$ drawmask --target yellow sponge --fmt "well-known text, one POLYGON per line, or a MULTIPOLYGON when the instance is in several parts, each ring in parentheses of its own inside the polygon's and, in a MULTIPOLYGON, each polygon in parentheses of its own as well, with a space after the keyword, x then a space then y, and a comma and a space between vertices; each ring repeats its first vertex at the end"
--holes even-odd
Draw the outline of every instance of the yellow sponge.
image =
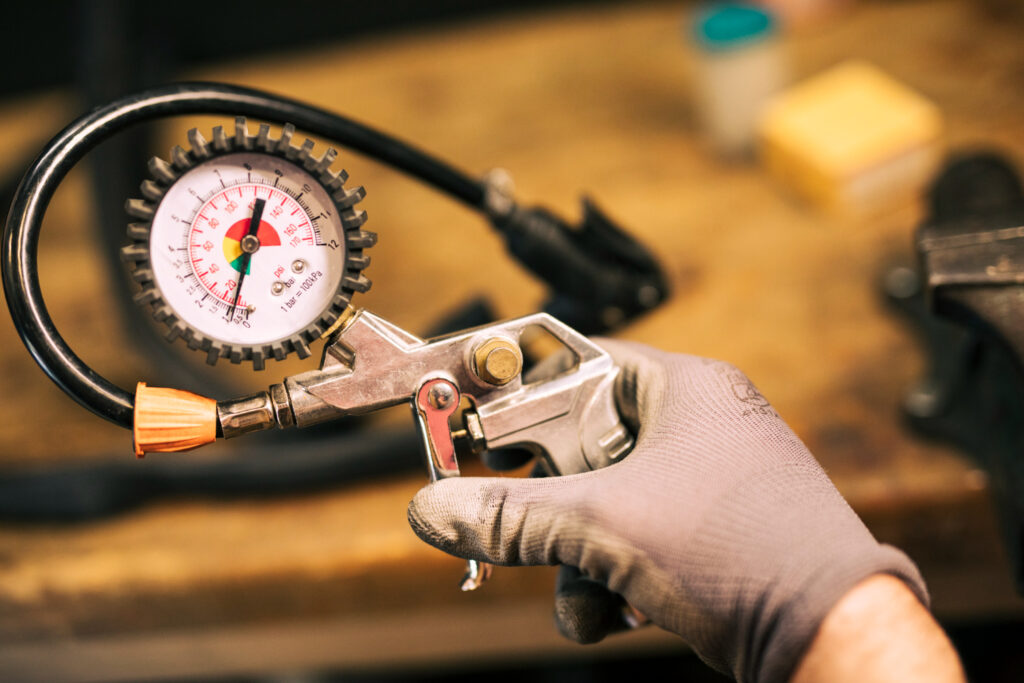
POLYGON ((851 60, 782 92, 767 105, 758 123, 758 150, 760 158, 771 174, 817 204, 831 208, 871 209, 920 190, 934 172, 940 158, 941 113, 933 103, 868 63, 851 60))

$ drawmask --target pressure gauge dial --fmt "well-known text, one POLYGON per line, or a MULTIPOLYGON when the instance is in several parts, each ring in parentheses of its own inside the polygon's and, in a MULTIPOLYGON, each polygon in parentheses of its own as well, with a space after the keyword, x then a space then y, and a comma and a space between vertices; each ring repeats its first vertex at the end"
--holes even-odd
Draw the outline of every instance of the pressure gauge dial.
POLYGON ((371 282, 361 273, 370 260, 362 251, 375 243, 376 235, 362 229, 366 214, 353 208, 364 195, 362 188, 345 189, 346 173, 329 170, 337 155, 332 148, 316 159, 312 141, 293 146, 294 127, 285 124, 280 138, 271 138, 269 125, 263 124, 255 136, 250 136, 244 118, 237 118, 231 137, 218 125, 209 144, 194 128, 188 134, 191 149, 173 148, 170 162, 156 157, 148 164, 152 177, 141 184, 143 199, 129 199, 126 211, 140 221, 129 224, 130 245, 121 250, 142 288, 135 300, 151 307, 155 318, 167 324, 169 339, 183 337, 190 347, 206 351, 209 364, 225 357, 236 364, 250 359, 258 370, 269 356, 280 359, 295 350, 302 358, 309 355, 308 345, 336 324, 354 293, 368 290, 371 282))

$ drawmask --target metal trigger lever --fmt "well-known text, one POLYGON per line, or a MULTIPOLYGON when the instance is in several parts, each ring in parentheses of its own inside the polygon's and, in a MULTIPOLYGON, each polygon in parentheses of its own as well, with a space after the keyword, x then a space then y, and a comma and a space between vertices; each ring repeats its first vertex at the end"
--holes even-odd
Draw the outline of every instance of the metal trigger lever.
MULTIPOLYGON (((458 467, 449 419, 459 407, 460 392, 454 383, 444 378, 434 378, 423 383, 415 395, 413 412, 421 438, 428 471, 431 482, 460 475, 458 467)), ((462 591, 474 590, 489 578, 493 568, 491 564, 467 559, 467 571, 460 584, 462 591)))

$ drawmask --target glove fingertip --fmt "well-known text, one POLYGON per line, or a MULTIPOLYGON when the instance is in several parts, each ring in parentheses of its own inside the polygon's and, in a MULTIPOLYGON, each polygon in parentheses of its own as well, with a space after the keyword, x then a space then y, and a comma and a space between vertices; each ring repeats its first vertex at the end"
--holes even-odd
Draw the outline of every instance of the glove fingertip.
POLYGON ((577 569, 563 566, 560 571, 554 604, 554 619, 556 627, 561 635, 580 644, 591 644, 599 642, 612 632, 621 630, 624 626, 621 616, 622 599, 602 584, 584 577, 577 569))
POLYGON ((554 619, 557 630, 564 637, 577 643, 586 645, 600 642, 612 631, 611 624, 597 623, 589 619, 581 619, 579 611, 576 606, 570 605, 563 601, 556 601, 554 615, 554 619))
POLYGON ((560 560, 558 530, 564 511, 572 508, 578 495, 579 486, 571 486, 570 476, 550 479, 496 478, 455 478, 439 481, 429 485, 416 494, 409 506, 407 514, 410 525, 422 540, 453 555, 498 564, 550 564, 560 560))
POLYGON ((417 506, 415 499, 409 503, 407 510, 407 520, 414 533, 423 541, 442 550, 446 550, 450 543, 443 533, 440 533, 438 529, 426 518, 421 513, 421 508, 417 506))
POLYGON ((494 563, 505 564, 519 555, 518 545, 511 539, 504 537, 502 523, 516 526, 514 522, 527 513, 521 501, 514 500, 509 504, 509 493, 515 482, 527 482, 523 480, 493 478, 453 478, 435 482, 421 489, 413 498, 407 510, 407 518, 414 532, 427 543, 456 556, 494 563))
POLYGON ((414 495, 407 508, 407 521, 416 535, 425 542, 447 552, 451 552, 457 544, 459 534, 453 523, 457 520, 451 501, 458 499, 458 494, 452 495, 448 481, 439 481, 422 488, 414 495))

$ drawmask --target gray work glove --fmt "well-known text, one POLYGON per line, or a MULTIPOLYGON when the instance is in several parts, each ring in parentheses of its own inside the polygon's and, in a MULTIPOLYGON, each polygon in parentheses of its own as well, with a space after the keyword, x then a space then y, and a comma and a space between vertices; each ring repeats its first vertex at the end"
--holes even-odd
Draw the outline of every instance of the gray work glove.
POLYGON ((483 478, 448 479, 426 486, 412 500, 407 514, 412 528, 424 541, 454 555, 505 565, 563 564, 579 569, 588 582, 563 567, 556 597, 556 621, 564 634, 584 642, 600 639, 617 619, 609 588, 661 627, 680 635, 706 663, 743 681, 786 682, 831 606, 859 581, 880 571, 898 576, 927 604, 926 589, 914 564, 898 549, 879 544, 836 490, 816 460, 741 371, 724 362, 661 352, 638 344, 601 341, 622 368, 617 402, 626 422, 636 427, 637 445, 624 460, 605 469, 577 475, 539 479, 483 478))

